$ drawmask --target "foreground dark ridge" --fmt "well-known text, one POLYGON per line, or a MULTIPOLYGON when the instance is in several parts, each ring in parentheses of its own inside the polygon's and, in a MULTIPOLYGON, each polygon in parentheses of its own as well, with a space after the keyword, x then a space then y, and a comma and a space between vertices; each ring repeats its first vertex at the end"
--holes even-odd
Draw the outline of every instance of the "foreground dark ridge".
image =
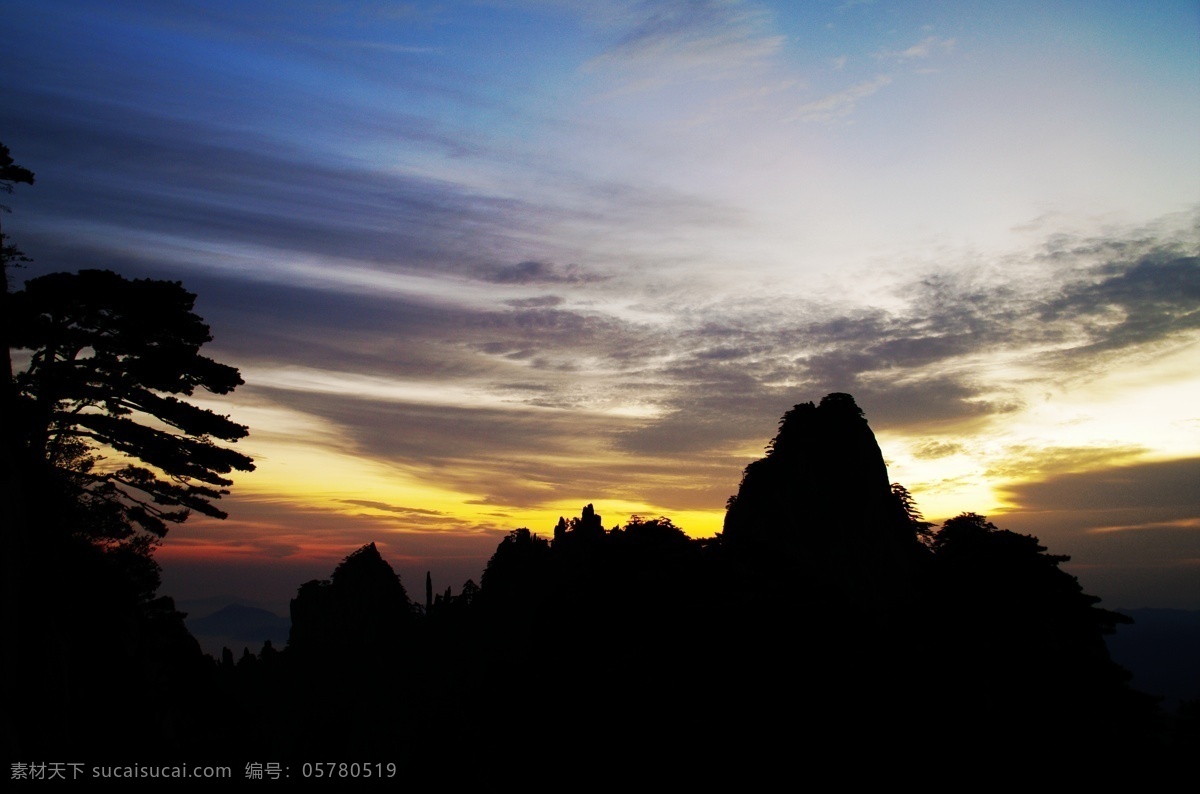
MULTIPOLYGON (((22 703, 22 752, 120 752, 130 731, 145 737, 145 752, 271 759, 355 758, 396 761, 407 771, 481 783, 511 774, 586 776, 586 769, 715 768, 732 773, 749 763, 794 767, 798 759, 822 765, 863 757, 900 758, 912 752, 912 737, 935 737, 940 752, 968 757, 1015 741, 1078 758, 1134 753, 1167 757, 1179 752, 1186 731, 1161 720, 1152 700, 1129 689, 1127 673, 1110 660, 1103 639, 1123 617, 1100 607, 1034 538, 998 529, 981 516, 964 513, 932 535, 904 490, 890 486, 882 455, 864 416, 849 395, 834 394, 788 411, 765 457, 749 465, 716 539, 691 540, 668 519, 634 520, 607 529, 591 505, 554 527, 550 538, 519 528, 503 538, 479 582, 437 595, 428 581, 419 607, 372 543, 346 558, 328 580, 304 583, 292 603, 292 631, 287 647, 212 663, 167 613, 142 619, 137 650, 122 658, 153 686, 67 694, 54 716, 22 703)), ((112 645, 93 633, 77 638, 65 660, 80 670, 112 657, 112 645)), ((20 670, 32 691, 61 682, 55 671, 26 664, 20 670)), ((65 601, 94 595, 76 588, 65 601)))

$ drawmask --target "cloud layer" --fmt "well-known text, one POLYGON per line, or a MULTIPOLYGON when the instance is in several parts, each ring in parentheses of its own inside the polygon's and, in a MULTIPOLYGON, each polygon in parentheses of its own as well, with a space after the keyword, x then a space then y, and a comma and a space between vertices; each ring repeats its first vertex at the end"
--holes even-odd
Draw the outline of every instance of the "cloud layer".
MULTIPOLYGON (((248 448, 264 464, 242 488, 247 511, 228 544, 282 560, 406 529, 436 557, 436 533, 477 538, 596 500, 601 510, 668 512, 715 532, 726 498, 792 403, 850 391, 880 434, 893 471, 932 514, 1026 506, 1033 479, 1069 492, 1069 478, 1118 466, 1194 457, 1200 449, 1196 366, 1200 332, 1199 171, 1195 4, 1166 2, 1147 9, 1078 8, 1047 13, 1040 4, 1013 3, 959 14, 928 4, 637 1, 379 5, 211 3, 195 8, 121 0, 105 5, 64 0, 12 10, 0 100, 10 110, 0 135, 39 181, 13 197, 3 228, 36 260, 25 275, 93 267, 185 282, 214 333, 212 356, 240 367, 248 382, 221 410, 253 419, 248 448)), ((195 555, 217 553, 187 529, 176 541, 195 555)))

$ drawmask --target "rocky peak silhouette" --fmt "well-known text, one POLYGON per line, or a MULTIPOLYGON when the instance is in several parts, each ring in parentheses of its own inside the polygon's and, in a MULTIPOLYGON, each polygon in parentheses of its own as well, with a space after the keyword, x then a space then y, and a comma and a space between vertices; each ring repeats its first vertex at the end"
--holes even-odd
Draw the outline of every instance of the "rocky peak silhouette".
POLYGON ((291 604, 292 627, 289 640, 289 649, 319 648, 329 650, 359 646, 386 647, 396 642, 399 630, 413 617, 413 607, 399 577, 372 543, 362 547, 345 558, 334 571, 330 580, 313 580, 302 585, 291 604))
POLYGON ((764 458, 747 465, 737 495, 730 499, 721 542, 734 553, 778 557, 780 564, 795 568, 817 588, 832 588, 845 598, 874 600, 902 587, 913 559, 922 552, 891 488, 883 455, 861 409, 849 394, 832 393, 815 405, 811 402, 799 404, 785 414, 764 458))

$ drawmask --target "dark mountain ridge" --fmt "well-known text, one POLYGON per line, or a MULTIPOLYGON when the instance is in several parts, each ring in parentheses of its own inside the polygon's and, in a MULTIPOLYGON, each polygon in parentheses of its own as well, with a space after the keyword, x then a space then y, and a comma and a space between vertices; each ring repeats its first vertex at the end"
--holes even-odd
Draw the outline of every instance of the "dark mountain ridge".
POLYGON ((411 747, 423 763, 445 756, 427 737, 455 730, 444 709, 473 714, 475 732, 454 749, 500 763, 504 753, 483 737, 544 734, 550 725, 558 739, 551 766, 562 769, 595 763, 597 750, 632 729, 652 732, 652 744, 624 745, 621 764, 693 754, 697 725, 725 762, 773 754, 794 759, 801 734, 806 758, 846 757, 847 743, 888 756, 903 752, 897 736, 937 736, 942 750, 970 754, 1015 735, 1077 754, 1156 750, 1160 729, 1151 699, 1128 688, 1128 673, 1111 661, 1103 639, 1125 618, 1100 607, 1034 538, 1002 530, 974 513, 956 517, 934 536, 889 482, 881 451, 861 411, 849 395, 834 394, 788 411, 765 457, 748 465, 717 538, 692 540, 667 518, 637 519, 607 529, 591 504, 576 519, 561 518, 549 538, 520 528, 502 539, 478 587, 431 599, 419 610, 372 545, 348 557, 328 582, 308 582, 293 602, 293 642, 273 662, 288 681, 343 681, 348 674, 386 670, 422 685, 357 701, 308 682, 308 708, 343 710, 339 732, 287 733, 295 718, 281 722, 286 746, 364 746, 411 747), (379 727, 381 713, 419 715, 419 720, 379 727))
POLYGON ((1115 633, 1107 638, 1107 644, 1113 659, 1133 672, 1132 685, 1140 690, 1162 697, 1166 708, 1173 712, 1188 701, 1200 705, 1200 611, 1175 609, 1144 608, 1118 611, 1132 619, 1132 623, 1120 626, 1115 633))
POLYGON ((264 609, 243 604, 229 604, 203 617, 188 617, 185 621, 188 629, 199 641, 206 652, 219 656, 223 645, 229 645, 235 648, 250 647, 258 650, 266 640, 279 647, 286 643, 290 629, 290 620, 264 609))
POLYGON ((480 580, 436 597, 428 580, 424 607, 418 606, 373 543, 348 556, 327 579, 305 582, 292 600, 289 645, 223 659, 190 679, 189 700, 158 704, 181 729, 146 752, 193 752, 219 757, 392 759, 407 774, 454 784, 487 784, 501 777, 566 782, 585 776, 686 769, 703 776, 838 767, 870 758, 880 770, 911 763, 916 745, 935 742, 939 758, 993 762, 1015 740, 1038 753, 1004 757, 1016 768, 1046 748, 1069 760, 1174 758, 1194 747, 1194 725, 1163 722, 1152 698, 1129 688, 1129 674, 1111 659, 1104 638, 1129 619, 1101 607, 1035 538, 999 529, 982 516, 963 513, 931 535, 905 492, 890 484, 881 451, 862 412, 849 395, 833 394, 787 411, 765 457, 748 465, 717 538, 691 539, 668 518, 639 518, 608 528, 590 503, 573 519, 561 518, 548 538, 521 527, 503 537, 480 580))

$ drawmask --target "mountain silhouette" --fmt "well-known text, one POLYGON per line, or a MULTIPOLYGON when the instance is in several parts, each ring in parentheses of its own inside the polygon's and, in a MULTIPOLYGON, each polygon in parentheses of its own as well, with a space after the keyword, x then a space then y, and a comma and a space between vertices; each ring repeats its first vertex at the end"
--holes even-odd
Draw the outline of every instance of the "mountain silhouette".
POLYGON ((1173 707, 1188 701, 1200 707, 1200 610, 1144 608, 1118 611, 1132 618, 1133 624, 1119 626, 1114 634, 1106 639, 1113 658, 1134 673, 1133 683, 1138 689, 1163 697, 1166 706, 1173 707))
POLYGON ((199 641, 206 651, 219 653, 221 645, 231 643, 258 648, 267 640, 280 647, 286 642, 290 631, 290 620, 264 609, 240 604, 230 604, 204 617, 189 618, 185 621, 188 629, 199 641))
POLYGON ((782 417, 778 433, 769 445, 766 457, 747 465, 737 494, 729 502, 722 536, 730 543, 743 542, 775 547, 818 544, 849 532, 832 533, 827 530, 834 525, 872 536, 887 537, 883 529, 895 523, 898 518, 883 455, 861 409, 849 394, 831 393, 816 406, 811 402, 796 405, 782 417))
POLYGON ((747 465, 736 496, 730 498, 721 538, 723 546, 755 569, 772 570, 790 580, 789 588, 800 586, 809 602, 826 607, 851 604, 869 610, 889 610, 908 597, 914 568, 927 556, 891 487, 883 455, 864 415, 850 394, 832 393, 818 403, 800 403, 785 414, 764 458, 747 465))
POLYGON ((288 643, 288 649, 338 655, 349 653, 388 654, 395 650, 403 632, 414 617, 414 606, 394 569, 383 559, 373 542, 348 556, 334 571, 330 580, 313 580, 303 585, 291 603, 291 630, 288 643))
MULTIPOLYGON (((303 583, 291 603, 291 631, 286 648, 223 653, 221 663, 177 677, 172 718, 183 726, 170 747, 302 761, 322 756, 391 759, 410 779, 489 788, 502 779, 564 784, 599 775, 670 774, 698 781, 718 776, 749 780, 798 769, 868 763, 894 771, 935 749, 939 762, 1022 764, 1011 737, 1069 758, 1100 761, 1129 754, 1169 756, 1188 729, 1157 723, 1153 701, 1128 687, 1129 675, 1109 657, 1104 638, 1127 618, 1102 608, 1034 537, 1001 530, 981 516, 965 512, 930 534, 907 490, 890 483, 882 453, 863 413, 848 394, 832 394, 787 411, 763 458, 748 464, 716 538, 692 539, 667 517, 631 519, 607 528, 593 503, 539 535, 521 527, 502 537, 479 582, 435 597, 427 575, 424 610, 414 605, 395 571, 372 542, 347 556, 326 579, 303 583), (220 713, 225 727, 218 732, 197 715, 220 713)), ((262 614, 229 607, 194 625, 254 632, 262 614)))

